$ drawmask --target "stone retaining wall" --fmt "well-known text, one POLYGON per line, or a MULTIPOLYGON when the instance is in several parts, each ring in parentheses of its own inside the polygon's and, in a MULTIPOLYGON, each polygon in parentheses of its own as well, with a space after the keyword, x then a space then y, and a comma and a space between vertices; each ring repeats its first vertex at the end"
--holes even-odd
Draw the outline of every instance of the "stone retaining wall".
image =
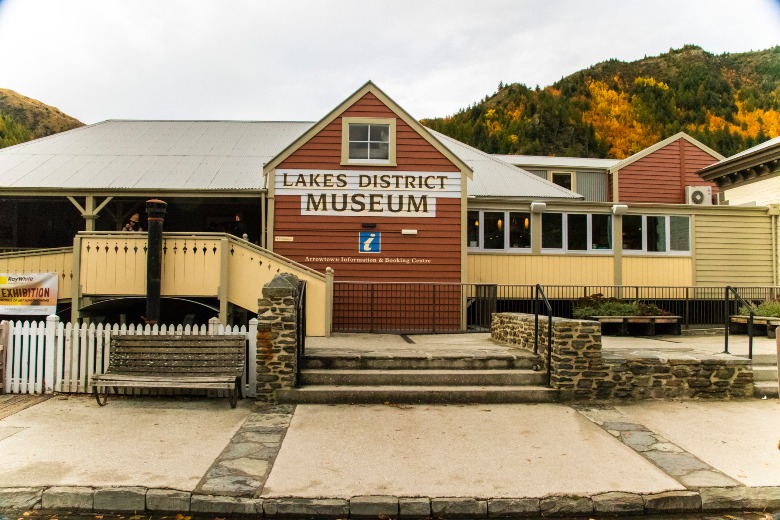
MULTIPOLYGON (((661 398, 744 398, 753 396, 753 371, 749 360, 726 355, 691 355, 686 353, 614 351, 602 352, 600 323, 593 321, 568 319, 553 317, 552 326, 551 386, 560 390, 561 398, 582 400, 619 398, 626 399, 661 398)), ((514 313, 495 313, 491 327, 491 338, 533 353, 535 337, 534 315, 514 313)), ((547 317, 539 316, 539 352, 543 366, 547 370, 547 317)))

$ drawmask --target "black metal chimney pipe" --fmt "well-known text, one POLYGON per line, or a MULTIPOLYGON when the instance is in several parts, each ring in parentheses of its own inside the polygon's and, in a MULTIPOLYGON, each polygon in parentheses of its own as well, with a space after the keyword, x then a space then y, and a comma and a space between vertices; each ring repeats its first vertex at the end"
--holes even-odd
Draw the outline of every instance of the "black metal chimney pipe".
POLYGON ((146 202, 146 210, 148 217, 147 286, 147 301, 145 323, 152 325, 158 323, 160 316, 161 277, 162 259, 162 236, 164 219, 167 212, 167 203, 158 199, 151 199, 146 202))

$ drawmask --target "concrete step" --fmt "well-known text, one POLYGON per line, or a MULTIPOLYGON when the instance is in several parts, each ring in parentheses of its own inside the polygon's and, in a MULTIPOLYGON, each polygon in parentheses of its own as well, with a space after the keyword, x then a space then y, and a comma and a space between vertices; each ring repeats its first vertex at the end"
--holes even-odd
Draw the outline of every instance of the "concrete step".
POLYGON ((770 365, 777 366, 777 354, 759 354, 755 353, 753 356, 753 366, 760 365, 770 365))
POLYGON ((754 380, 755 382, 770 381, 778 381, 778 376, 777 367, 770 365, 753 365, 754 380))
POLYGON ((539 356, 529 353, 519 352, 511 354, 494 354, 483 356, 452 356, 424 354, 416 355, 372 355, 329 354, 306 354, 303 363, 302 369, 357 369, 380 370, 481 370, 504 369, 530 369, 541 364, 539 356))
POLYGON ((303 369, 301 375, 303 384, 309 385, 368 386, 374 385, 437 386, 509 386, 544 385, 547 380, 547 371, 538 371, 519 369, 465 370, 384 370, 362 369, 303 369))
POLYGON ((769 398, 776 398, 780 397, 778 390, 778 384, 775 380, 771 382, 767 381, 759 382, 754 384, 754 396, 760 398, 766 397, 769 398))
POLYGON ((557 401, 559 391, 545 387, 523 386, 439 386, 435 387, 413 386, 334 386, 317 385, 294 389, 283 389, 277 390, 276 396, 279 403, 292 404, 381 404, 385 403, 400 404, 453 404, 522 403, 544 403, 557 401))

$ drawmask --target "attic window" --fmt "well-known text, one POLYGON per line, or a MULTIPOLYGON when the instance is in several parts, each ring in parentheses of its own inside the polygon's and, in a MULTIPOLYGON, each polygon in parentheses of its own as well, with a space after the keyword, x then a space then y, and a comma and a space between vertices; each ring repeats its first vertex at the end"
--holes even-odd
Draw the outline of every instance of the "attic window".
POLYGON ((572 191, 576 191, 575 180, 575 176, 573 172, 561 172, 555 171, 549 173, 549 180, 555 184, 572 191))
POLYGON ((358 164, 365 165, 396 166, 395 153, 395 119, 389 118, 385 119, 363 118, 342 118, 342 165, 354 165, 358 164))

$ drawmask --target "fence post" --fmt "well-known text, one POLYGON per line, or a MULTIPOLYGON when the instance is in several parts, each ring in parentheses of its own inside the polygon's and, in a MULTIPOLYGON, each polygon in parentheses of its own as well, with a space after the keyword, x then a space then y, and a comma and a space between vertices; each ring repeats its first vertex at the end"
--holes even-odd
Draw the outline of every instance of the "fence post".
POLYGON ((10 382, 6 382, 7 371, 6 370, 6 360, 10 355, 10 322, 5 320, 0 322, 0 394, 4 394, 9 390, 10 382))
POLYGON ((208 322, 208 335, 216 335, 218 334, 218 330, 220 323, 220 319, 216 317, 212 317, 208 322))
POLYGON ((55 315, 49 315, 46 319, 44 358, 45 365, 44 372, 44 384, 43 393, 53 393, 56 384, 55 377, 56 369, 58 361, 57 356, 57 338, 56 334, 59 322, 59 318, 55 315))
POLYGON ((333 311, 334 299, 334 271, 331 267, 327 267, 325 271, 326 273, 326 290, 325 313, 325 336, 330 338, 332 330, 333 311))

